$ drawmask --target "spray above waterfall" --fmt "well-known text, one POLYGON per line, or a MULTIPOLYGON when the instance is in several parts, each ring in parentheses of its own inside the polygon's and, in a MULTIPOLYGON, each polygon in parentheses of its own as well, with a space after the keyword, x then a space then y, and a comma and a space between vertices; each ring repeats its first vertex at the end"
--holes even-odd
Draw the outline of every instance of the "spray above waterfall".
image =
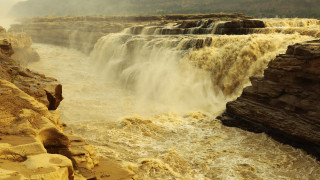
MULTIPOLYGON (((208 26, 211 28, 209 34, 198 35, 192 34, 176 35, 175 30, 179 26, 172 24, 162 27, 148 27, 138 26, 127 29, 120 33, 110 34, 105 36, 98 40, 91 54, 91 61, 97 67, 99 72, 106 78, 106 81, 114 81, 133 92, 140 100, 145 102, 152 101, 162 105, 167 108, 177 111, 188 111, 200 109, 210 112, 223 108, 221 104, 239 95, 244 87, 249 85, 249 77, 255 75, 263 75, 263 70, 267 65, 270 60, 274 58, 277 54, 285 52, 287 46, 295 42, 310 40, 312 37, 295 34, 288 35, 280 34, 269 35, 259 34, 235 36, 219 35, 212 35, 211 33, 215 27, 213 22, 205 21, 198 21, 196 27, 208 26)), ((189 32, 195 32, 195 29, 185 29, 189 32)))

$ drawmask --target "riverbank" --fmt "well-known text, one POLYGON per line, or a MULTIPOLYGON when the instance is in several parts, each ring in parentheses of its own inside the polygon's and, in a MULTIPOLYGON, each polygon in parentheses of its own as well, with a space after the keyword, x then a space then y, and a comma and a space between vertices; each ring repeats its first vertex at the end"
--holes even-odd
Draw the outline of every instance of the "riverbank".
MULTIPOLYGON (((101 179, 132 179, 133 174, 122 168, 114 161, 98 157, 95 153, 92 146, 87 143, 83 138, 73 135, 72 130, 65 123, 60 120, 60 115, 56 110, 62 100, 62 85, 55 79, 31 71, 19 65, 19 63, 10 57, 13 53, 0 53, 0 119, 1 123, 0 130, 0 174, 1 178, 30 179, 86 179, 94 178, 101 179)), ((13 52, 11 45, 6 41, 1 52, 13 52)), ((20 40, 12 38, 9 42, 20 40)))

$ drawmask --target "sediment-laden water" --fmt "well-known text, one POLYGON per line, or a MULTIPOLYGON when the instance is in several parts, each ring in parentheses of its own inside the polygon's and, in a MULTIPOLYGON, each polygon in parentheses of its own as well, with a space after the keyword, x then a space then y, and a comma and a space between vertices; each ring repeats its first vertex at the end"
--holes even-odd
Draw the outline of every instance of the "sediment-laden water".
MULTIPOLYGON (((73 128, 75 133, 80 135, 96 146, 97 152, 106 157, 117 160, 126 168, 138 174, 140 179, 317 179, 320 175, 320 163, 302 151, 275 141, 264 134, 256 134, 237 129, 223 126, 215 117, 223 112, 226 102, 237 97, 245 86, 250 84, 248 77, 254 75, 263 75, 263 71, 267 65, 277 54, 284 53, 288 45, 313 39, 315 36, 304 36, 297 33, 286 34, 282 33, 259 34, 231 36, 223 35, 177 35, 167 36, 138 34, 132 35, 128 30, 123 33, 111 34, 101 38, 96 44, 90 56, 85 55, 78 51, 55 46, 40 44, 35 44, 42 60, 28 65, 33 70, 58 78, 63 85, 64 100, 59 108, 63 121, 73 128), (198 41, 205 43, 204 47, 198 49, 198 41)), ((269 27, 278 25, 270 20, 269 27)))

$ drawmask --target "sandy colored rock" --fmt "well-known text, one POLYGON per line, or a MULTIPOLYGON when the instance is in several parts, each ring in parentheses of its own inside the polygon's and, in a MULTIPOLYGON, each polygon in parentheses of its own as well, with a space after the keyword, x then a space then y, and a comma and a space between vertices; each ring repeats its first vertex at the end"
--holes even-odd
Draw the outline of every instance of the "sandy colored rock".
POLYGON ((0 77, 15 84, 15 85, 28 94, 32 96, 45 105, 46 105, 49 110, 55 110, 59 105, 63 98, 62 95, 62 85, 58 83, 56 79, 52 78, 46 77, 44 75, 32 72, 30 70, 23 68, 17 64, 15 60, 2 55, 0 55, 0 77))
POLYGON ((17 161, 7 160, 0 159, 0 179, 16 179, 18 180, 23 179, 38 179, 67 180, 74 179, 73 174, 73 170, 71 161, 67 158, 61 155, 53 154, 38 154, 40 155, 29 156, 25 161, 21 162, 17 161))
POLYGON ((40 58, 37 52, 31 47, 32 43, 32 41, 31 37, 24 32, 11 32, 1 31, 0 29, 0 49, 2 52, 2 54, 6 54, 7 56, 11 56, 18 62, 23 65, 25 65, 33 61, 38 61, 40 58))
POLYGON ((55 179, 59 180, 66 179, 73 179, 73 168, 71 160, 64 156, 56 154, 39 154, 41 155, 29 156, 28 158, 23 164, 29 169, 34 171, 34 175, 30 175, 32 176, 29 178, 40 179, 55 179), (47 171, 44 173, 40 173, 42 171, 47 171), (39 174, 37 174, 37 171, 40 171, 39 174))
POLYGON ((10 57, 13 53, 14 55, 13 47, 12 49, 11 43, 9 43, 7 39, 0 39, 0 53, 4 54, 5 55, 10 57))
POLYGON ((73 179, 73 165, 77 168, 84 168, 90 170, 94 168, 98 163, 97 158, 93 149, 90 145, 86 143, 84 139, 73 135, 66 135, 63 131, 64 124, 59 120, 59 116, 57 112, 49 111, 46 106, 24 92, 11 83, 5 80, 0 80, 0 124, 0 159, 6 167, 0 166, 0 168, 13 171, 0 171, 7 177, 17 176, 38 179, 73 179), (21 167, 21 162, 26 167, 21 167), (52 155, 54 154, 62 154, 60 155, 52 155))

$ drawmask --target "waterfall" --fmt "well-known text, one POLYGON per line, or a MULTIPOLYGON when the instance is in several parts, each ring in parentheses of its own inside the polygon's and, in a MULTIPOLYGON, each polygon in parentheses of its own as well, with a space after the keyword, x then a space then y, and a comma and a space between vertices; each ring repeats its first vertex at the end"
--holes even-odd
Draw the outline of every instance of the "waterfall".
MULTIPOLYGON (((109 34, 99 39, 89 57, 74 50, 48 45, 36 45, 42 60, 38 62, 30 63, 31 68, 59 79, 64 87, 64 100, 59 108, 62 120, 72 127, 75 133, 80 135, 94 145, 97 153, 119 163, 123 167, 138 175, 139 179, 147 180, 152 179, 275 179, 318 179, 320 170, 319 162, 299 149, 279 143, 261 132, 257 134, 223 126, 215 117, 223 112, 226 102, 239 96, 245 86, 250 85, 249 76, 263 75, 263 71, 270 60, 274 59, 277 55, 285 52, 288 45, 313 39, 315 36, 304 36, 296 31, 292 33, 279 32, 266 34, 260 33, 247 35, 185 34, 176 34, 175 30, 161 30, 165 29, 179 29, 176 23, 159 26, 154 24, 149 26, 139 26, 127 29, 121 33, 109 34)), ((308 32, 308 27, 286 27, 308 32)), ((193 26, 201 26, 202 22, 193 22, 193 26)), ((222 22, 215 22, 214 28, 222 22)), ((282 27, 267 27, 267 29, 282 27)))
POLYGON ((265 35, 263 34, 241 35, 232 36, 222 35, 144 35, 145 33, 136 35, 136 30, 130 35, 126 29, 125 33, 110 34, 103 37, 97 42, 91 54, 91 60, 98 70, 106 77, 106 81, 117 81, 121 86, 131 90, 140 99, 146 101, 150 100, 159 103, 176 111, 187 111, 200 109, 206 111, 213 112, 217 109, 221 108, 225 101, 233 98, 239 95, 244 87, 250 84, 249 77, 255 75, 263 75, 263 71, 266 67, 269 61, 273 59, 278 53, 284 53, 288 45, 312 39, 312 37, 295 34, 286 35, 282 34, 265 35))
POLYGON ((203 46, 207 42, 211 41, 205 37, 199 38, 180 36, 151 36, 120 34, 109 34, 98 41, 90 57, 94 63, 109 81, 117 81, 120 85, 133 91, 140 99, 147 100, 151 100, 155 102, 163 104, 167 107, 174 108, 174 110, 195 110, 202 109, 207 111, 211 111, 216 108, 221 101, 225 101, 219 92, 214 93, 212 83, 209 72, 195 67, 185 58, 188 53, 199 46, 203 46))

